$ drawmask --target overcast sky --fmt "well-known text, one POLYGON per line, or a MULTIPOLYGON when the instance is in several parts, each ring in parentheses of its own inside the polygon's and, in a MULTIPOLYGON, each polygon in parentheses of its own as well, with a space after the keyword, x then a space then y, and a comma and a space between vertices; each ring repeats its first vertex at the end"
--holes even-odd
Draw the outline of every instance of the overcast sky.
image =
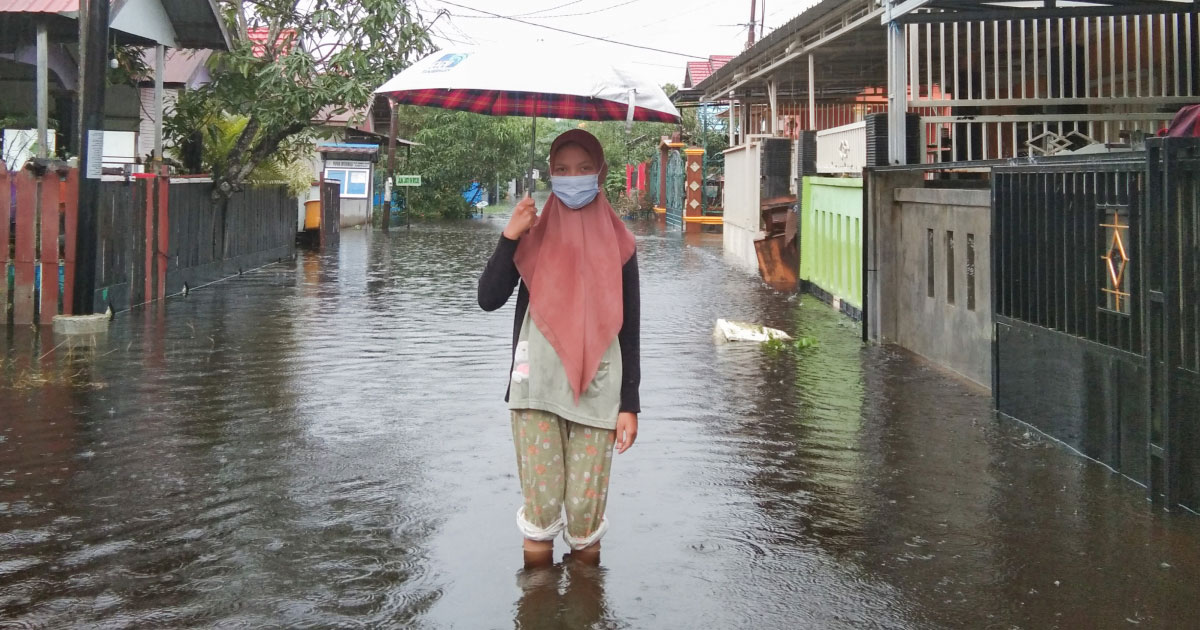
MULTIPOLYGON (((716 54, 739 54, 746 44, 750 7, 748 0, 415 0, 428 21, 442 9, 449 12, 434 23, 435 42, 443 48, 502 45, 506 42, 541 42, 562 47, 571 54, 606 54, 625 61, 659 83, 681 84, 688 57, 599 42, 509 20, 485 16, 482 11, 518 18, 525 21, 611 40, 700 57, 716 54)), ((758 0, 757 18, 762 19, 765 4, 765 33, 769 33, 798 15, 818 0, 758 0)))

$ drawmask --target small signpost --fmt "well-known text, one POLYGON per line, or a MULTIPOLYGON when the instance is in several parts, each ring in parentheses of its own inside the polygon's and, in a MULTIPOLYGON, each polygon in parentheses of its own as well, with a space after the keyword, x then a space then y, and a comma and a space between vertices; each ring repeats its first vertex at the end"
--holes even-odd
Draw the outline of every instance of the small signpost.
POLYGON ((395 186, 400 187, 420 187, 422 184, 422 177, 419 175, 397 175, 396 177, 395 186))

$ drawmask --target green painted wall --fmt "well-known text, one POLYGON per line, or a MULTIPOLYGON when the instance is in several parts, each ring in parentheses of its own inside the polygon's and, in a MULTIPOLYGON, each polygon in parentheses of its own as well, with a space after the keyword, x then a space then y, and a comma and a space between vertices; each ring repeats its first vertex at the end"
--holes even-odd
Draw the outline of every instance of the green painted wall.
POLYGON ((809 176, 803 178, 801 221, 801 254, 800 277, 856 308, 862 309, 862 250, 863 180, 859 178, 842 178, 809 176))

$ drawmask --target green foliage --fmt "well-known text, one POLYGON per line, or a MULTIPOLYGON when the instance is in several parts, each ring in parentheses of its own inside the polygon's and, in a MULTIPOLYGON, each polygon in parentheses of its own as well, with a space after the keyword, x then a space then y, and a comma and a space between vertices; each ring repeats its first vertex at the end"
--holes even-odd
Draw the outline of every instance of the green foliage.
POLYGON ((128 85, 135 86, 141 81, 149 80, 153 74, 143 55, 144 49, 138 46, 113 44, 110 47, 110 58, 116 60, 117 68, 109 68, 107 80, 110 85, 128 85))
POLYGON ((624 167, 618 169, 609 169, 604 186, 605 192, 610 201, 613 201, 623 194, 625 190, 626 181, 624 167))
MULTIPOLYGON (((247 182, 266 183, 286 183, 292 196, 301 197, 307 195, 313 179, 312 167, 303 160, 292 156, 292 152, 281 151, 273 154, 258 163, 247 177, 247 182)), ((247 116, 220 116, 211 124, 199 130, 203 141, 202 163, 206 171, 221 172, 229 168, 231 153, 248 124, 247 116)), ((170 147, 167 153, 175 160, 181 159, 181 151, 176 147, 170 147)), ((302 136, 291 139, 298 143, 306 141, 302 136)))
POLYGON ((819 343, 815 338, 811 337, 802 336, 791 340, 775 339, 770 339, 761 343, 762 348, 767 354, 776 355, 786 352, 799 352, 818 347, 819 343))
POLYGON ((409 190, 409 206, 415 217, 461 218, 473 211, 460 194, 476 179, 486 188, 491 189, 497 181, 503 182, 523 176, 527 168, 531 120, 523 118, 491 117, 462 112, 416 107, 403 107, 400 112, 400 134, 421 144, 413 148, 409 162, 398 167, 408 172, 422 175, 422 186, 409 190))
POLYGON ((233 40, 232 50, 214 55, 210 60, 213 82, 182 94, 166 126, 167 134, 177 146, 193 139, 196 132, 212 137, 230 116, 243 118, 247 121, 213 174, 217 194, 224 198, 247 182, 260 164, 272 159, 283 165, 293 163, 311 149, 311 131, 332 116, 365 109, 372 100, 376 88, 432 48, 426 28, 412 0, 223 0, 218 1, 233 40), (268 29, 265 45, 256 46, 248 37, 249 28, 268 29))

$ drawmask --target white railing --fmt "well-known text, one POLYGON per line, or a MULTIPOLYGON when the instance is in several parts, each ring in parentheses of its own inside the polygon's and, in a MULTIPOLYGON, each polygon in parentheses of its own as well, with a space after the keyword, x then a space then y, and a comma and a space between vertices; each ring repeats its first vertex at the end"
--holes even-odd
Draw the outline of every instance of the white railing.
POLYGON ((1088 147, 1090 151, 1124 149, 1141 137, 1152 136, 1174 117, 1172 113, 1134 112, 1130 113, 1083 114, 982 115, 974 116, 923 116, 921 127, 925 149, 923 161, 927 163, 958 162, 1065 154, 1088 147))
POLYGON ((816 165, 818 173, 849 173, 860 174, 865 166, 867 155, 866 122, 864 121, 816 132, 817 153, 816 165))

